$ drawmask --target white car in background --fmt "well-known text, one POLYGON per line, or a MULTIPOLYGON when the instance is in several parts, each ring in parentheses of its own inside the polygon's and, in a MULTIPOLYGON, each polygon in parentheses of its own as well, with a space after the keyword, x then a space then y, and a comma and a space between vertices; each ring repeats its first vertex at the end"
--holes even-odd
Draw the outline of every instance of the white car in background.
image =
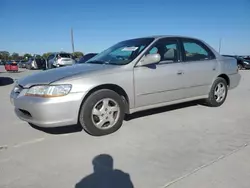
POLYGON ((66 53, 62 52, 64 53, 54 53, 49 56, 47 60, 47 68, 50 69, 58 67, 67 66, 73 65, 75 62, 75 61, 70 53, 66 53))

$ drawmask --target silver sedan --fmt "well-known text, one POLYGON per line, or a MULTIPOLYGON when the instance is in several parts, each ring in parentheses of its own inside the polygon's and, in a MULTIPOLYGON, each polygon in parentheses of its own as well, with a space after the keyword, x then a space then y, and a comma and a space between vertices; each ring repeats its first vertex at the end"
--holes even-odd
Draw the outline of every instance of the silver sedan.
POLYGON ((10 98, 15 107, 15 111, 18 117, 27 122, 43 127, 54 127, 78 124, 82 126, 89 134, 97 136, 113 133, 121 127, 125 114, 130 114, 139 111, 189 101, 200 99, 204 99, 207 105, 217 107, 223 104, 226 99, 228 90, 236 87, 239 83, 241 78, 238 72, 236 60, 219 55, 211 46, 200 40, 188 37, 174 36, 153 36, 128 40, 118 43, 89 60, 84 64, 45 71, 20 79, 11 92, 10 98))

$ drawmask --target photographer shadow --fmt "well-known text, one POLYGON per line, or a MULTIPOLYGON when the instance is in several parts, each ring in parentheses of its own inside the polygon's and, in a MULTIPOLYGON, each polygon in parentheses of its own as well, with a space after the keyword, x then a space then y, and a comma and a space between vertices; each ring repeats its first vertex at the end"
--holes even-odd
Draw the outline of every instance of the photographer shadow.
POLYGON ((117 169, 113 169, 113 159, 110 155, 104 154, 102 154, 95 157, 92 162, 94 171, 93 173, 85 177, 79 182, 75 185, 75 188, 132 188, 134 187, 129 175, 129 174, 117 169))

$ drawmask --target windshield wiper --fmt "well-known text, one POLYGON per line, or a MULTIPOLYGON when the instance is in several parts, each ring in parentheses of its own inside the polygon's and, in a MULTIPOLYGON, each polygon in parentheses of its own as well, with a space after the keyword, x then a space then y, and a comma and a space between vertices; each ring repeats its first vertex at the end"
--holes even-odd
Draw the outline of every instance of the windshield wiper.
POLYGON ((113 63, 115 62, 111 62, 107 64, 111 65, 115 65, 120 66, 125 64, 113 63))
POLYGON ((87 61, 86 63, 95 64, 108 64, 110 63, 105 61, 99 60, 95 60, 91 61, 87 61))

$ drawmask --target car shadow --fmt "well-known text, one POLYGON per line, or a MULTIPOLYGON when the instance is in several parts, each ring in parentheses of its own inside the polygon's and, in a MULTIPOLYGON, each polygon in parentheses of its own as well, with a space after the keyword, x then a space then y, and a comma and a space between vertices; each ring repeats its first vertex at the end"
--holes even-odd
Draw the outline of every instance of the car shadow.
POLYGON ((30 126, 35 129, 46 133, 51 134, 57 135, 64 134, 73 133, 80 132, 82 131, 82 127, 78 125, 72 125, 60 127, 56 127, 50 128, 39 127, 33 124, 29 123, 30 126))
POLYGON ((0 77, 0 86, 4 86, 13 84, 14 82, 15 81, 11 78, 9 77, 0 77))
POLYGON ((93 169, 93 173, 87 176, 82 179, 77 183, 76 182, 75 188, 134 188, 134 186, 132 182, 129 174, 124 172, 123 171, 118 169, 114 169, 114 164, 113 159, 110 155, 106 154, 101 154, 97 156, 92 160, 93 169))
POLYGON ((190 101, 192 102, 188 102, 172 105, 166 106, 158 108, 142 111, 131 114, 128 114, 126 115, 124 120, 127 121, 128 121, 139 118, 152 115, 158 114, 170 111, 172 111, 176 110, 193 106, 202 105, 203 105, 201 101, 190 101))
MULTIPOLYGON (((124 119, 125 121, 129 121, 135 119, 147 116, 158 114, 166 112, 171 111, 177 110, 182 108, 186 108, 199 105, 203 105, 206 106, 200 101, 194 101, 190 102, 187 102, 173 105, 157 108, 143 111, 128 115, 126 115, 124 119)), ((79 125, 70 125, 61 127, 57 127, 49 128, 39 127, 33 124, 29 123, 30 126, 35 129, 46 133, 51 134, 57 135, 64 134, 80 132, 84 129, 79 125)))

